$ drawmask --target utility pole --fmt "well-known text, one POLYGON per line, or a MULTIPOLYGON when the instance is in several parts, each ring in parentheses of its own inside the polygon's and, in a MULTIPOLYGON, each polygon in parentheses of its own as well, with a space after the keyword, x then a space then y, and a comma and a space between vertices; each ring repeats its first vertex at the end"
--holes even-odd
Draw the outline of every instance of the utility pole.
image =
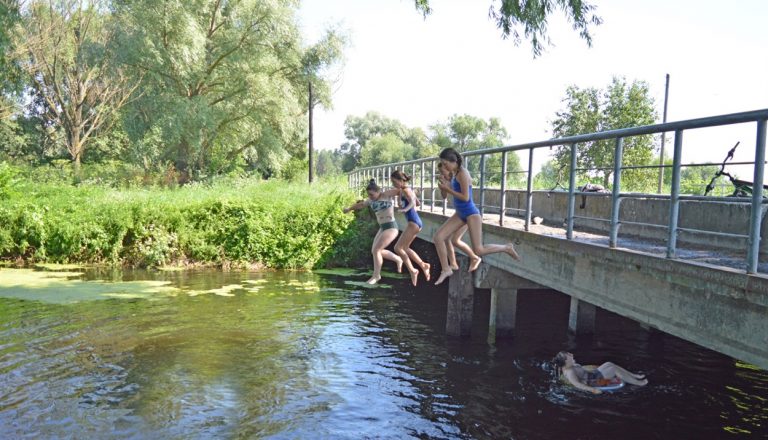
MULTIPOLYGON (((657 193, 661 193, 663 184, 664 174, 664 159, 665 137, 665 132, 662 132, 661 137, 660 157, 659 162, 659 176, 657 193)), ((668 99, 670 76, 669 74, 666 74, 665 96, 664 101, 663 119, 663 123, 667 123, 667 115, 668 99)))
POLYGON ((313 181, 313 115, 313 93, 312 84, 310 80, 308 88, 309 94, 308 104, 309 106, 308 111, 309 124, 308 139, 308 147, 309 151, 308 155, 309 161, 309 183, 311 184, 313 181))

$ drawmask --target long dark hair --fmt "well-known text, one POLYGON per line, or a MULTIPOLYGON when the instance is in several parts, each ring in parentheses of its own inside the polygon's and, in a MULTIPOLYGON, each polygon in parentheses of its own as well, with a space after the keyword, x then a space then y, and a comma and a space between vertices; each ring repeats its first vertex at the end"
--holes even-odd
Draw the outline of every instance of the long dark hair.
POLYGON ((446 148, 441 151, 439 157, 440 159, 449 161, 450 162, 457 163, 459 170, 462 166, 463 161, 462 157, 458 151, 453 148, 446 148))
POLYGON ((409 176, 404 172, 400 170, 393 170, 390 176, 391 179, 399 180, 405 182, 407 182, 411 180, 411 176, 409 176))
POLYGON ((380 192, 381 189, 380 188, 377 184, 375 180, 376 179, 370 179, 367 186, 366 187, 366 191, 373 191, 380 192))

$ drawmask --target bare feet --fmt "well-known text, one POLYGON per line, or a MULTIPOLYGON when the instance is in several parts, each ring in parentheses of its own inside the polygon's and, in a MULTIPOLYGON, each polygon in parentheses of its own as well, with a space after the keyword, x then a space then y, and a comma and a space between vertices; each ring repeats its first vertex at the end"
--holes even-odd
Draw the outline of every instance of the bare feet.
POLYGON ((519 255, 516 251, 513 244, 509 243, 506 247, 506 252, 515 260, 520 261, 521 259, 519 255))
POLYGON ((455 262, 450 264, 450 268, 453 270, 459 270, 459 267, 457 263, 455 262))
POLYGON ((453 274, 453 271, 451 270, 447 270, 449 271, 442 271, 438 279, 435 284, 436 285, 438 285, 442 283, 442 282, 453 274))
POLYGON ((380 282, 381 277, 379 276, 373 276, 368 280, 366 282, 367 284, 374 285, 378 283, 379 280, 380 282))
POLYGON ((430 273, 431 265, 427 263, 423 263, 421 266, 423 272, 425 277, 426 281, 430 281, 430 273))
POLYGON ((419 271, 415 269, 410 273, 411 275, 411 280, 414 287, 415 285, 416 287, 417 283, 419 272, 419 271))
POLYGON ((397 266, 397 271, 398 273, 402 273, 403 260, 402 259, 398 259, 396 262, 397 266))
POLYGON ((475 271, 479 266, 482 261, 481 257, 470 258, 469 270, 467 271, 471 272, 475 271))

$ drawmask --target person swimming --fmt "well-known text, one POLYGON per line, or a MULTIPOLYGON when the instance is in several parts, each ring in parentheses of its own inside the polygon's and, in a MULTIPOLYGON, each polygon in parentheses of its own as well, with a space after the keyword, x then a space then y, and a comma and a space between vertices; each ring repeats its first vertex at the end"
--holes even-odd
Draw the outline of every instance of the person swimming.
POLYGON ((374 266, 372 277, 366 282, 369 284, 376 284, 381 278, 381 269, 384 259, 392 261, 396 263, 398 272, 402 270, 403 258, 385 248, 397 237, 399 231, 394 212, 394 205, 391 200, 394 190, 383 192, 372 178, 366 188, 368 195, 368 199, 358 202, 347 208, 342 209, 344 213, 364 208, 369 207, 374 211, 379 225, 379 229, 374 239, 371 251, 373 256, 374 266))
POLYGON ((423 272, 426 280, 430 281, 430 265, 422 260, 420 257, 410 246, 417 235, 421 230, 423 226, 421 218, 415 208, 418 204, 418 200, 414 192, 407 184, 412 178, 400 170, 396 170, 391 173, 390 177, 393 186, 399 191, 402 208, 397 210, 405 215, 407 223, 405 228, 399 238, 394 247, 395 251, 402 259, 410 273, 412 284, 416 287, 419 271, 413 266, 412 262, 419 266, 423 272))
POLYGON ((627 383, 640 386, 645 386, 648 382, 644 375, 633 373, 611 362, 606 362, 593 369, 588 369, 576 363, 572 353, 561 351, 552 360, 553 364, 558 368, 559 374, 570 384, 579 389, 597 394, 602 392, 598 387, 600 379, 612 379, 617 377, 627 383))
MULTIPOLYGON (((442 193, 453 195, 455 212, 436 232, 433 239, 441 264, 441 273, 435 285, 440 284, 453 274, 453 270, 449 265, 445 241, 449 239, 455 231, 465 224, 468 226, 473 251, 479 257, 495 253, 505 252, 516 260, 521 260, 512 243, 504 245, 496 244, 484 245, 482 241, 482 219, 479 211, 475 205, 472 198, 471 177, 468 171, 462 167, 462 157, 454 148, 446 148, 441 152, 439 157, 443 167, 453 174, 453 179, 449 182, 441 178, 438 185, 442 193)), ((472 261, 469 270, 471 272, 478 269, 481 259, 472 261)))

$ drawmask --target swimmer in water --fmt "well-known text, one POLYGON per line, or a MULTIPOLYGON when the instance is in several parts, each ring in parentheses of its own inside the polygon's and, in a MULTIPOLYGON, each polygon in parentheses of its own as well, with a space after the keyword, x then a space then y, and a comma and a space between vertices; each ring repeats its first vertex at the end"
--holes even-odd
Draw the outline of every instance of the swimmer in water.
POLYGON ((565 378, 570 384, 579 389, 597 394, 603 392, 597 387, 597 382, 602 379, 612 379, 617 377, 627 383, 640 386, 645 386, 648 382, 644 375, 633 373, 617 365, 607 361, 593 370, 589 370, 576 363, 572 353, 561 351, 554 357, 553 362, 559 370, 559 375, 565 378))

